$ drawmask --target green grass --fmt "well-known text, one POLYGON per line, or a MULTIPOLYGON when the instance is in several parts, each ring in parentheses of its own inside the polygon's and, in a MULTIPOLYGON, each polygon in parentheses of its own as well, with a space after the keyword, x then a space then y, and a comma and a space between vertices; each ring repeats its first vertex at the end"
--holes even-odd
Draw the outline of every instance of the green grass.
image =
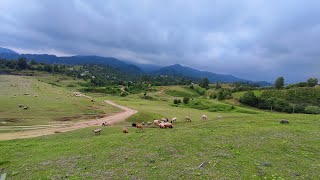
POLYGON ((146 123, 147 121, 146 120, 150 121, 149 122, 153 122, 154 119, 160 119, 165 116, 163 116, 159 114, 150 112, 139 111, 139 112, 130 117, 125 121, 130 122, 144 122, 146 123))
POLYGON ((73 91, 78 91, 84 87, 80 85, 87 82, 81 79, 75 79, 72 77, 67 76, 58 74, 54 74, 42 73, 34 77, 42 81, 48 83, 55 86, 62 87, 63 87, 68 90, 73 91))
MULTIPOLYGON (((258 119, 255 115, 232 114, 232 116, 225 114, 222 120, 215 119, 211 112, 208 121, 201 121, 196 117, 191 124, 181 121, 172 129, 146 128, 143 133, 138 133, 134 128, 129 128, 129 134, 122 134, 121 130, 122 126, 104 127, 101 136, 94 136, 89 128, 72 132, 30 139, 7 141, 0 142, 1 149, 0 168, 5 168, 9 179, 39 179, 62 178, 66 177, 71 178, 99 179, 107 177, 114 179, 202 179, 257 179, 265 177, 269 179, 280 177, 287 179, 299 178, 304 179, 317 179, 319 175, 319 164, 320 160, 319 153, 320 140, 318 116, 294 116, 278 114, 265 114, 258 119), (290 119, 291 125, 281 125, 277 120, 281 118, 290 119), (201 170, 197 168, 201 163, 206 161, 211 162, 201 170), (263 163, 270 163, 270 166, 263 166, 263 163)), ((188 109, 183 109, 182 114, 186 113, 188 109)), ((200 111, 194 112, 199 116, 200 111)))
POLYGON ((224 103, 221 101, 209 99, 203 99, 197 98, 199 99, 190 100, 188 104, 181 103, 180 105, 172 105, 174 106, 184 108, 192 108, 206 111, 213 112, 221 112, 230 113, 235 112, 242 113, 255 114, 259 114, 260 112, 256 110, 245 108, 242 107, 224 103))
MULTIPOLYGON (((83 129, 71 132, 29 139, 5 141, 0 141, 0 169, 4 169, 7 174, 8 179, 61 179, 65 178, 72 179, 318 179, 320 175, 320 115, 314 115, 272 113, 261 111, 257 114, 253 114, 233 111, 212 112, 185 107, 173 107, 171 97, 159 92, 153 92, 151 96, 158 96, 158 100, 151 101, 142 99, 137 95, 131 95, 127 97, 118 97, 99 94, 89 94, 98 100, 111 100, 122 105, 137 109, 139 113, 131 117, 127 121, 113 127, 102 127, 102 134, 98 136, 93 135, 90 128, 83 129), (169 117, 177 117, 178 120, 173 129, 145 128, 143 132, 138 132, 133 128, 128 127, 129 133, 124 135, 120 130, 125 126, 130 126, 131 122, 146 122, 162 116, 169 117), (279 123, 279 119, 288 119, 291 124, 285 125, 279 123), (197 167, 204 162, 210 163, 201 170, 197 167), (183 121, 185 116, 191 116, 192 123, 183 121), (206 114, 209 119, 205 121, 201 120, 201 114, 206 114), (169 99, 165 101, 160 98, 169 99)), ((250 108, 236 107, 240 111, 257 111, 250 108)), ((224 103, 211 101, 223 106, 224 103)))
POLYGON ((193 94, 191 93, 186 92, 182 91, 174 90, 170 90, 166 91, 166 94, 174 97, 193 97, 193 94))
POLYGON ((33 77, 26 77, 7 75, 0 75, 0 100, 1 104, 0 109, 0 126, 7 126, 47 124, 54 122, 58 122, 80 120, 91 118, 103 114, 108 114, 120 111, 117 108, 100 102, 91 102, 90 99, 82 97, 67 97, 70 93, 65 89, 42 82, 39 81, 33 77), (19 107, 20 104, 29 107, 29 109, 25 110, 19 107), (24 93, 29 93, 29 95, 24 95, 24 93))

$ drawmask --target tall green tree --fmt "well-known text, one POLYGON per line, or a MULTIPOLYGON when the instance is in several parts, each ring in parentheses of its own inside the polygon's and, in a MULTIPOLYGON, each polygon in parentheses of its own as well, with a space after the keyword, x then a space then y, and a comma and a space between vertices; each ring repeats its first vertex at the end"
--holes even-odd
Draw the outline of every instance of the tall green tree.
POLYGON ((311 78, 307 80, 307 84, 309 87, 313 87, 317 85, 318 83, 318 79, 316 78, 311 78))
POLYGON ((27 61, 25 58, 19 58, 17 63, 18 69, 22 70, 23 69, 27 69, 28 66, 27 61))
POLYGON ((209 82, 208 78, 204 77, 206 78, 201 79, 199 83, 199 86, 206 89, 209 89, 209 82))
POLYGON ((284 78, 282 77, 278 77, 275 82, 275 88, 278 89, 282 89, 284 86, 284 78))

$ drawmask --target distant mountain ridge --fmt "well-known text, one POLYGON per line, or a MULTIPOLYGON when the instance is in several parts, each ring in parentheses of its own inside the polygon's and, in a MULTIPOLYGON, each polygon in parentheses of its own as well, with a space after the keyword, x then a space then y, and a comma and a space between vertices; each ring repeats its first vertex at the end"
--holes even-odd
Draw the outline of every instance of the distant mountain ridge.
POLYGON ((0 58, 7 59, 18 59, 23 57, 30 60, 34 60, 38 62, 53 64, 67 64, 71 65, 88 64, 93 64, 108 65, 119 70, 129 74, 137 74, 144 75, 142 74, 157 75, 182 76, 195 80, 206 77, 208 78, 210 82, 227 82, 225 83, 242 82, 257 83, 263 86, 269 86, 273 84, 264 81, 256 82, 247 80, 236 77, 231 75, 219 74, 214 73, 206 71, 202 71, 188 67, 178 64, 162 67, 156 65, 140 64, 132 64, 112 57, 90 56, 84 56, 80 55, 76 56, 60 57, 54 55, 42 54, 19 54, 9 49, 3 48, 0 47, 0 58))
POLYGON ((19 54, 14 51, 10 49, 0 47, 0 54, 19 54))
POLYGON ((172 76, 176 75, 180 75, 190 77, 201 78, 206 77, 208 78, 210 82, 228 82, 226 83, 235 82, 247 82, 248 80, 243 79, 235 77, 231 75, 218 74, 206 71, 202 71, 194 69, 189 67, 183 66, 179 64, 174 64, 174 65, 163 67, 153 73, 153 74, 164 75, 172 75, 172 76))
POLYGON ((20 54, 0 53, 0 58, 11 59, 17 59, 22 58, 22 57, 30 60, 34 60, 38 62, 53 64, 66 64, 70 65, 89 64, 93 64, 108 65, 112 67, 125 72, 129 74, 143 74, 144 72, 138 67, 134 65, 130 64, 128 64, 115 58, 111 57, 89 56, 76 56, 62 57, 58 57, 54 55, 42 54, 20 54))

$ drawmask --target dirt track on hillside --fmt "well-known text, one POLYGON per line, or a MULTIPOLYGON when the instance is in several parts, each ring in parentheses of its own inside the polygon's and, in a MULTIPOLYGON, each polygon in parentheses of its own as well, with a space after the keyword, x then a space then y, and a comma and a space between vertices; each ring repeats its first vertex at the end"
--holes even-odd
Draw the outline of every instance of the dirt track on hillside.
POLYGON ((101 126, 103 122, 106 122, 111 125, 125 120, 125 119, 138 112, 135 110, 131 109, 124 106, 121 106, 110 101, 103 101, 109 104, 117 107, 123 110, 124 111, 103 118, 84 121, 60 127, 51 128, 34 130, 24 131, 9 133, 1 133, 0 136, 0 140, 6 140, 19 139, 35 137, 46 135, 54 134, 57 132, 61 132, 59 133, 71 131, 83 128, 94 126, 101 126))

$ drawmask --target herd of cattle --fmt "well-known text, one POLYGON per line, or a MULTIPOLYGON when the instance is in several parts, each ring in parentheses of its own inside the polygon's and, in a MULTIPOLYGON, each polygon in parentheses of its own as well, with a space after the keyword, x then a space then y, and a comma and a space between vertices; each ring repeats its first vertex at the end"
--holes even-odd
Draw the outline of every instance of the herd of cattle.
MULTIPOLYGON (((163 118, 160 120, 156 120, 155 118, 153 122, 149 122, 145 123, 146 122, 138 123, 132 123, 131 126, 136 128, 140 131, 143 130, 143 126, 148 125, 146 126, 151 126, 158 127, 163 129, 168 128, 173 128, 173 124, 177 122, 178 118, 174 117, 170 120, 167 118, 163 118)), ((96 134, 100 134, 100 133, 102 129, 96 129, 92 131, 96 134)), ((112 125, 107 122, 103 122, 102 125, 103 126, 109 126, 112 125)), ((201 118, 202 120, 206 120, 209 118, 205 115, 202 115, 201 118)), ((191 118, 188 116, 186 116, 185 119, 187 122, 191 122, 191 118)), ((127 128, 123 128, 122 131, 123 133, 127 133, 129 132, 127 128)))

